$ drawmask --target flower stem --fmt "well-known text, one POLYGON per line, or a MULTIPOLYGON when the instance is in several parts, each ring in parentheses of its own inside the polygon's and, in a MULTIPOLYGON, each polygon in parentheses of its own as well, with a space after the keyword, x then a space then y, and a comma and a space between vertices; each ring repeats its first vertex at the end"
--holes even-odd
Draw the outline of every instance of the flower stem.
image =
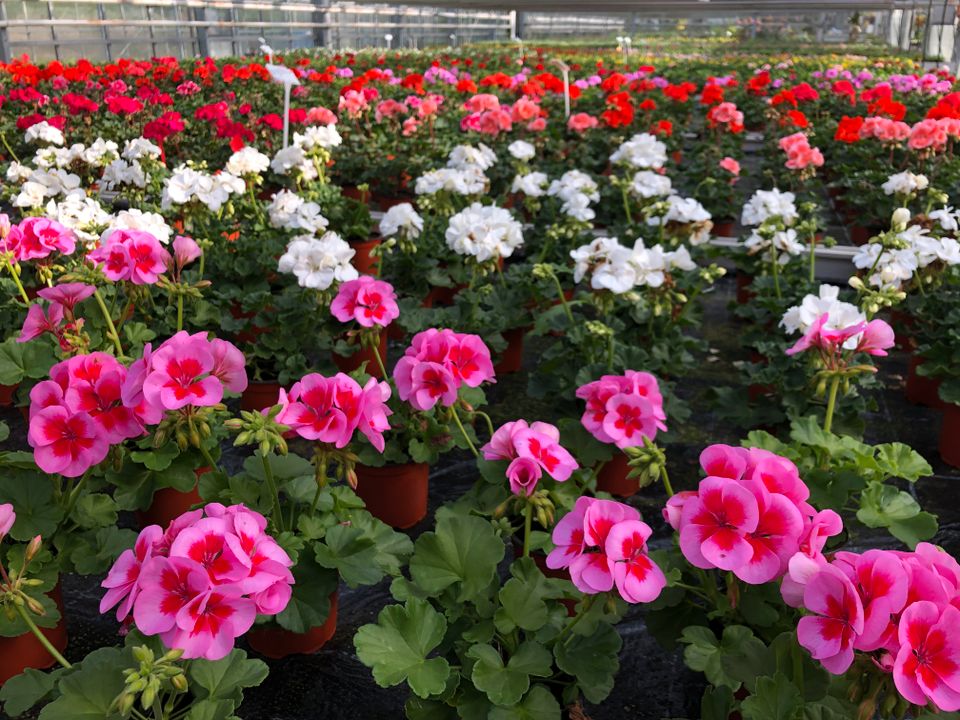
POLYGON ((668 496, 668 498, 674 496, 675 493, 670 482, 667 470, 665 466, 661 467, 662 480, 663 484, 668 496))
POLYGON ((184 306, 182 294, 178 294, 177 301, 177 332, 183 330, 183 306, 184 306))
POLYGON ((573 316, 565 295, 563 288, 558 278, 555 273, 551 272, 551 276, 555 284, 560 302, 564 309, 564 311, 571 325, 575 324, 573 316))
POLYGON ((10 273, 19 292, 21 297, 27 306, 31 306, 31 301, 24 288, 17 272, 8 255, 5 259, 5 264, 10 273))
POLYGON ((380 341, 382 330, 377 335, 377 341, 372 347, 374 356, 382 375, 382 380, 389 382, 389 376, 387 372, 383 358, 380 352, 380 341))
POLYGON ((775 295, 778 300, 782 298, 779 277, 779 264, 776 252, 776 248, 771 243, 772 269, 772 273, 774 281, 775 295))
POLYGON ((326 483, 327 471, 327 458, 325 454, 320 462, 320 465, 317 475, 317 487, 311 506, 311 515, 315 514, 316 510, 318 506, 322 490, 326 483))
POLYGON ((533 503, 528 499, 525 507, 524 520, 524 531, 522 557, 529 557, 530 536, 531 534, 533 507, 533 503))
POLYGON ((455 404, 451 408, 454 421, 475 457, 479 458, 480 454, 469 437, 460 419, 455 404))
POLYGON ((199 448, 202 455, 210 468, 212 472, 220 472, 219 464, 215 461, 207 448, 201 444, 199 448))
POLYGON ((622 192, 623 205, 628 226, 633 226, 632 216, 630 208, 628 194, 628 190, 626 184, 621 186, 622 192))
POLYGON ((15 162, 20 162, 18 157, 9 144, 7 139, 4 133, 0 132, 0 140, 7 151, 15 162))
POLYGON ((595 601, 597 595, 590 595, 589 597, 585 598, 576 617, 572 620, 570 624, 563 628, 556 638, 557 643, 572 631, 573 629, 589 611, 595 601))
POLYGON ((493 425, 492 420, 488 414, 482 411, 474 410, 473 414, 481 417, 485 420, 491 439, 495 432, 493 425))
POLYGON ((43 634, 30 617, 22 605, 15 605, 17 611, 31 632, 52 657, 62 666, 68 670, 73 667, 53 646, 44 634, 43 634))
POLYGON ((118 358, 123 357, 123 352, 118 333, 101 294, 98 289, 95 289, 93 295, 100 309, 108 328, 108 338, 112 340, 118 358))
POLYGON ((809 279, 810 283, 815 283, 815 260, 816 234, 812 233, 810 238, 809 249, 809 279))
POLYGON ((283 520, 278 489, 268 455, 261 454, 261 459, 267 484, 272 496, 273 503, 272 512, 275 525, 278 532, 283 532, 283 520))
POLYGON ((837 375, 832 379, 829 391, 828 400, 823 428, 825 433, 830 433, 831 431, 833 418, 835 410, 838 391, 841 376, 837 375))

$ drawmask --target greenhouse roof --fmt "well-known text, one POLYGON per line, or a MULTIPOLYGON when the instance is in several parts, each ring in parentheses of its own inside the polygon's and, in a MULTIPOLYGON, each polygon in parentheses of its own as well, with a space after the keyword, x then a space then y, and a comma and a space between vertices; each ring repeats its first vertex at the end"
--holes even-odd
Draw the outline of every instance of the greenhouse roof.
MULTIPOLYGON (((460 0, 445 3, 434 0, 404 0, 405 5, 442 5, 465 9, 493 9, 543 13, 560 12, 611 12, 677 15, 694 13, 718 16, 751 13, 802 13, 812 11, 854 11, 889 10, 898 8, 927 7, 929 0, 678 0, 669 2, 665 0, 558 0, 460 0)), ((957 0, 940 1, 931 3, 939 7, 957 4, 957 0)))

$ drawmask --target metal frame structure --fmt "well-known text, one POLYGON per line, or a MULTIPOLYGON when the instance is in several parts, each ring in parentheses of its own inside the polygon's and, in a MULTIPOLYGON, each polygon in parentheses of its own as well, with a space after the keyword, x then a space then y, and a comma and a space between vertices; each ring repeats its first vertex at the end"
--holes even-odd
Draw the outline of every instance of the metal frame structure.
POLYGON ((360 1, 321 0, 0 0, 0 61, 26 53, 37 60, 88 58, 92 61, 111 61, 120 57, 213 55, 220 56, 256 54, 262 37, 276 49, 387 47, 386 34, 390 34, 392 48, 419 48, 515 38, 599 37, 673 30, 681 18, 700 28, 733 23, 738 18, 781 18, 783 24, 807 21, 817 26, 817 40, 826 40, 826 28, 840 28, 852 12, 880 13, 871 29, 902 50, 917 49, 925 59, 947 59, 960 52, 953 42, 958 0, 593 0, 586 6, 582 0, 449 0, 443 8, 435 4, 445 0, 405 0, 402 6, 360 1))

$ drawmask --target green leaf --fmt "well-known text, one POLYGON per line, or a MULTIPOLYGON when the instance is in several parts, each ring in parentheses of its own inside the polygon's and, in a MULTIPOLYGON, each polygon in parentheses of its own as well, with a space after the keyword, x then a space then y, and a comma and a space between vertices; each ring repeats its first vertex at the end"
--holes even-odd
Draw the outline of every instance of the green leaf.
POLYGON ((80 497, 70 517, 80 526, 84 528, 94 528, 112 526, 116 524, 117 518, 117 506, 114 500, 108 495, 101 493, 88 493, 80 497))
POLYGON ((0 700, 3 704, 3 709, 6 714, 12 717, 18 716, 49 697, 53 692, 58 680, 63 672, 62 668, 44 672, 29 668, 21 674, 7 680, 0 689, 0 700))
POLYGON ((230 654, 218 661, 198 660, 189 663, 188 670, 191 691, 198 700, 227 701, 234 704, 234 708, 239 705, 243 697, 243 689, 260 685, 267 677, 269 669, 265 663, 256 659, 249 659, 243 650, 234 649, 230 654))
POLYGON ((734 698, 733 691, 729 688, 725 686, 714 687, 710 686, 705 690, 701 702, 701 720, 728 720, 730 714, 734 706, 734 698))
POLYGON ((124 688, 123 669, 137 665, 128 649, 102 648, 92 652, 72 671, 64 676, 58 684, 60 697, 44 707, 39 716, 40 720, 117 720, 121 715, 111 710, 114 700, 124 688))
POLYGON ((554 649, 557 665, 561 670, 577 678, 578 684, 585 698, 592 703, 601 703, 613 689, 616 674, 619 669, 618 655, 623 642, 616 630, 610 624, 600 624, 595 632, 589 635, 572 634, 564 640, 557 643, 554 649))
POLYGON ((486 694, 490 701, 497 705, 511 706, 519 702, 530 686, 530 676, 547 677, 552 674, 552 654, 542 645, 534 641, 527 641, 521 644, 505 665, 499 651, 490 645, 484 644, 473 645, 466 654, 475 661, 471 677, 475 686, 486 694))
POLYGON ((801 712, 804 704, 800 691, 781 673, 777 673, 772 677, 761 677, 757 680, 755 692, 741 703, 741 710, 744 720, 794 720, 801 712))
POLYGON ((292 632, 301 634, 324 624, 330 612, 330 594, 338 587, 338 572, 320 566, 310 553, 301 553, 295 565, 291 570, 295 580, 290 601, 284 611, 276 616, 276 622, 283 628, 292 632))
POLYGON ((861 507, 857 512, 857 518, 870 528, 886 527, 896 537, 912 548, 919 542, 930 538, 936 533, 937 525, 935 516, 921 511, 919 504, 910 494, 893 487, 876 482, 871 484, 861 493, 860 500, 861 507))
POLYGON ((71 533, 71 546, 76 548, 68 555, 77 573, 88 575, 107 571, 123 551, 130 548, 135 544, 137 535, 134 531, 111 526, 84 533, 71 533))
POLYGON ((6 470, 0 480, 0 503, 11 503, 16 510, 16 521, 9 535, 14 539, 23 542, 28 542, 37 535, 48 537, 53 535, 63 517, 63 510, 54 500, 51 480, 37 472, 17 470, 6 470))
POLYGON ((383 574, 375 563, 377 549, 373 541, 365 537, 363 531, 355 527, 343 525, 335 525, 327 530, 324 542, 315 544, 315 553, 317 561, 323 567, 336 569, 344 581, 352 587, 374 584, 379 581, 383 574))
POLYGON ((507 581, 499 593, 500 606, 495 617, 497 628, 501 633, 509 633, 518 627, 524 630, 535 631, 544 626, 548 619, 548 609, 545 600, 553 594, 548 587, 546 579, 530 557, 517 560, 511 568, 514 577, 507 581))
POLYGON ((877 461, 881 464, 881 468, 890 477, 902 478, 915 483, 919 478, 932 475, 933 471, 928 462, 917 452, 904 443, 890 443, 879 445, 875 447, 877 461))
POLYGON ((236 708, 236 703, 228 700, 203 700, 193 703, 188 714, 186 715, 185 720, 229 720, 233 717, 233 713, 236 708))
POLYGON ((766 647, 747 626, 727 626, 723 632, 722 640, 718 640, 715 634, 708 628, 700 626, 692 626, 684 628, 680 641, 688 646, 684 649, 684 660, 691 669, 704 673, 708 681, 715 686, 726 685, 736 692, 742 684, 742 678, 736 677, 729 671, 736 667, 728 667, 723 659, 732 657, 736 659, 758 655, 765 655, 766 647))
POLYGON ((413 582, 428 593, 436 594, 455 584, 458 585, 456 596, 458 602, 470 601, 485 590, 493 579, 498 565, 505 553, 504 545, 489 522, 481 518, 457 513, 441 508, 436 514, 437 523, 435 532, 426 532, 416 540, 414 553, 410 561, 410 571, 413 582))
POLYGON ((23 357, 23 344, 16 341, 15 337, 8 337, 0 346, 0 384, 7 385, 18 385, 26 375, 23 357))
POLYGON ((530 690, 519 705, 508 707, 499 706, 492 709, 487 716, 487 720, 558 720, 561 716, 561 706, 549 689, 542 685, 535 685, 530 690))
POLYGON ((449 663, 443 658, 426 657, 437 648, 443 639, 447 626, 445 618, 426 601, 411 598, 403 605, 386 606, 379 614, 377 624, 364 625, 358 629, 353 641, 360 661, 371 668, 375 679, 381 687, 394 686, 405 680, 413 692, 422 698, 441 693, 445 689, 450 671, 449 663))

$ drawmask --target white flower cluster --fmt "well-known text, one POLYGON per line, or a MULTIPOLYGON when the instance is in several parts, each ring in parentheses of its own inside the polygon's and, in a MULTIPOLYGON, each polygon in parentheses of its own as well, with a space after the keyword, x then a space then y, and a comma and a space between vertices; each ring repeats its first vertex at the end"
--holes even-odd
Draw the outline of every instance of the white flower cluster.
POLYGON ((443 191, 463 196, 478 195, 486 191, 488 180, 481 169, 473 164, 460 169, 456 168, 444 168, 428 171, 418 178, 415 184, 415 192, 419 195, 431 195, 443 191))
POLYGON ((648 170, 641 170, 636 173, 633 178, 629 187, 630 192, 634 195, 641 198, 646 199, 669 196, 673 192, 671 179, 667 176, 659 173, 648 170))
POLYGON ((772 246, 778 252, 777 261, 781 266, 787 264, 792 256, 798 256, 806 247, 799 240, 796 232, 792 227, 785 230, 776 230, 768 237, 763 235, 754 228, 749 237, 743 243, 749 254, 753 255, 765 251, 772 246))
POLYGON ((79 143, 74 144, 68 148, 56 147, 48 147, 37 150, 34 159, 34 164, 39 168, 67 168, 72 165, 80 163, 94 167, 102 167, 117 159, 119 156, 117 143, 99 138, 89 147, 79 143))
POLYGON ((147 179, 145 171, 139 162, 135 160, 129 162, 124 159, 117 159, 107 165, 101 177, 101 189, 106 190, 112 190, 125 185, 134 186, 142 189, 146 187, 147 179))
MULTIPOLYGON (((37 169, 30 171, 20 186, 19 192, 13 200, 13 205, 20 208, 31 209, 38 209, 45 205, 49 198, 74 194, 85 195, 84 191, 80 188, 81 182, 79 176, 62 169, 37 169)), ((23 180, 24 166, 12 162, 7 171, 7 179, 12 183, 23 180)))
POLYGON ((305 181, 315 180, 320 176, 312 160, 301 146, 292 144, 286 148, 278 151, 271 161, 270 166, 274 173, 282 175, 298 174, 305 181))
POLYGON ((150 158, 157 159, 161 157, 161 149, 155 144, 144 138, 140 137, 135 139, 126 141, 123 152, 120 154, 123 158, 129 161, 140 160, 146 158, 150 158))
POLYGON ((113 232, 120 230, 135 230, 147 232, 152 235, 163 244, 169 243, 173 234, 173 230, 166 222, 162 216, 156 213, 148 212, 133 208, 121 211, 109 222, 109 226, 100 237, 105 242, 113 232))
POLYGON ((773 219, 780 219, 784 225, 790 226, 799 218, 795 202, 796 198, 793 192, 782 192, 775 188, 769 191, 761 190, 756 191, 742 209, 741 224, 745 226, 756 226, 773 219))
MULTIPOLYGON (((853 259, 854 265, 859 269, 871 272, 866 282, 875 287, 880 288, 897 289, 910 280, 918 270, 925 268, 936 262, 951 266, 960 264, 960 244, 954 237, 935 237, 930 235, 929 230, 918 225, 912 225, 897 234, 897 240, 904 246, 899 248, 885 248, 879 243, 870 243, 861 247, 853 259)), ((954 224, 956 220, 949 208, 943 208, 950 224, 954 224)))
POLYGON ((630 140, 623 142, 619 147, 610 157, 610 162, 614 164, 624 164, 635 168, 652 169, 658 169, 664 166, 667 160, 667 150, 665 144, 649 133, 635 134, 630 140))
POLYGON ((307 152, 317 149, 329 150, 342 144, 342 138, 335 126, 335 124, 332 124, 311 126, 305 129, 304 133, 294 133, 292 144, 300 147, 307 152))
POLYGON ((45 121, 41 121, 27 128, 25 132, 25 141, 29 143, 36 143, 40 142, 55 145, 63 145, 65 139, 62 131, 45 121))
POLYGON ((295 237, 288 245, 285 252, 278 261, 278 271, 295 275, 301 287, 322 290, 329 289, 334 282, 343 282, 356 279, 360 275, 350 262, 356 252, 337 233, 330 231, 318 238, 308 235, 295 237))
POLYGON ((660 287, 671 270, 691 271, 697 268, 686 248, 682 246, 673 251, 664 251, 660 244, 647 249, 640 238, 632 248, 620 244, 617 238, 602 237, 574 250, 570 254, 575 263, 574 280, 579 283, 589 273, 591 287, 596 290, 607 290, 616 294, 623 294, 639 286, 660 287))
POLYGON ((483 143, 475 147, 470 145, 459 145, 453 148, 448 157, 447 167, 459 170, 466 170, 475 168, 482 172, 493 166, 497 159, 495 152, 483 143))
POLYGON ((424 223, 423 219, 416 211, 410 203, 400 203, 389 208, 382 217, 379 226, 381 237, 388 238, 401 233, 410 239, 418 238, 423 229, 424 223))
POLYGON ((918 191, 926 189, 929 185, 929 180, 925 175, 912 173, 908 171, 904 171, 890 176, 886 182, 881 186, 886 195, 902 194, 908 195, 918 191))
MULTIPOLYGON (((839 287, 827 284, 821 284, 817 295, 809 294, 804 297, 800 305, 789 308, 783 316, 779 324, 788 334, 803 333, 823 314, 828 314, 828 319, 823 328, 834 330, 841 330, 866 321, 865 315, 854 305, 839 300, 839 287)), ((847 340, 844 344, 845 349, 854 349, 860 338, 859 334, 847 340)))
POLYGON ((708 242, 713 225, 711 215, 695 198, 685 198, 678 195, 670 195, 664 201, 665 209, 662 214, 654 214, 647 218, 647 224, 651 226, 668 225, 673 224, 683 226, 689 230, 689 236, 685 239, 695 246, 708 242))
POLYGON ((204 205, 212 212, 218 212, 233 194, 242 194, 246 187, 242 179, 228 172, 222 172, 212 175, 181 165, 165 180, 161 203, 162 209, 168 209, 175 205, 183 205, 195 201, 204 205))
POLYGON ((225 170, 233 175, 238 176, 259 175, 267 170, 270 166, 270 158, 253 147, 247 146, 233 153, 225 165, 225 170))
POLYGON ((537 198, 545 195, 550 181, 547 175, 542 172, 535 171, 522 175, 516 175, 513 181, 511 188, 511 193, 522 193, 528 197, 537 198))
POLYGON ((532 159, 536 153, 535 147, 531 143, 521 140, 516 140, 509 145, 507 149, 511 156, 516 159, 522 161, 526 161, 532 159))
POLYGON ((329 222, 322 214, 320 206, 315 202, 307 201, 290 190, 283 189, 273 195, 271 202, 267 207, 271 227, 316 234, 328 228, 329 222))
POLYGON ((564 173, 561 178, 552 182, 547 192, 551 196, 556 197, 562 201, 561 212, 581 222, 591 222, 596 215, 590 205, 599 201, 600 197, 598 184, 586 173, 579 170, 571 170, 564 173))
POLYGON ((511 256, 515 250, 523 244, 522 225, 516 221, 508 210, 495 206, 483 205, 476 202, 451 217, 445 235, 447 246, 460 255, 471 256, 479 263, 498 258, 511 256))
POLYGON ((62 201, 51 200, 47 203, 44 215, 72 229, 80 240, 86 244, 95 245, 100 236, 99 230, 110 223, 112 217, 100 204, 97 200, 85 196, 79 191, 66 196, 62 201))

